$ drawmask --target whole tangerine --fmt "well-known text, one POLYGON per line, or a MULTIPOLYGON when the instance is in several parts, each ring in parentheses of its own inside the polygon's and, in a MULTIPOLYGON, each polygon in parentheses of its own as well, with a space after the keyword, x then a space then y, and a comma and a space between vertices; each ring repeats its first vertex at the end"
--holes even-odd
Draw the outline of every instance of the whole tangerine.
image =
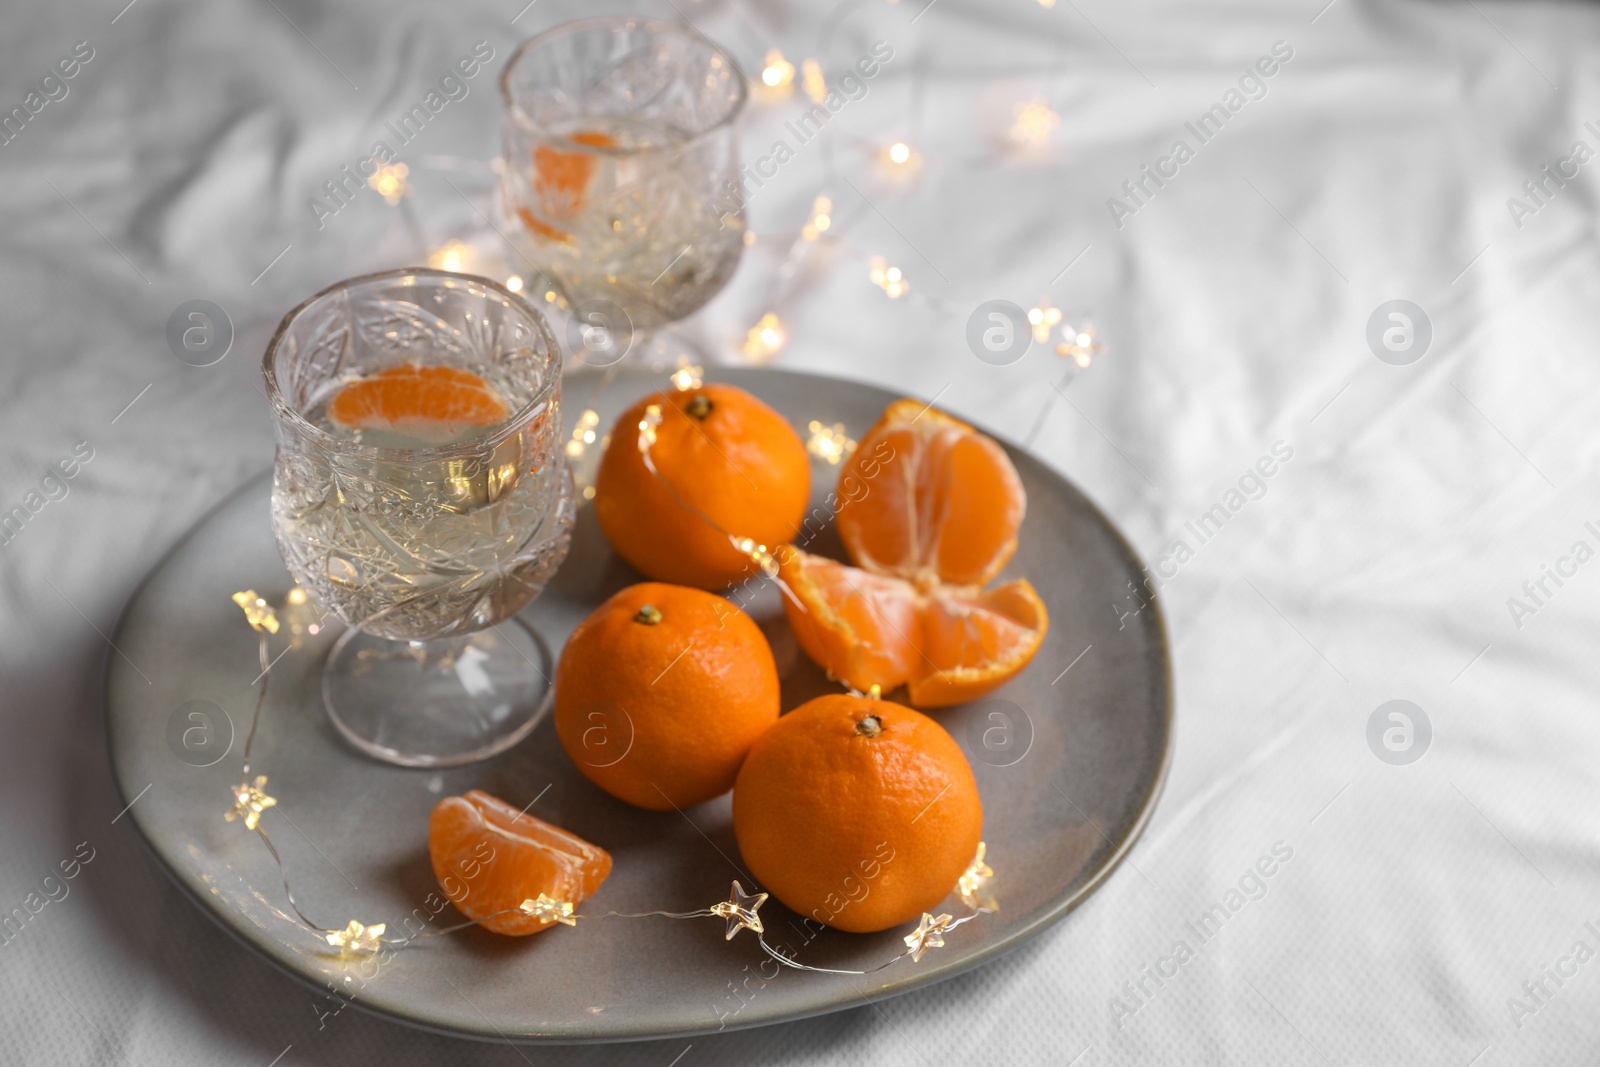
POLYGON ((771 648, 756 622, 728 600, 702 590, 660 583, 639 583, 611 596, 573 631, 559 659, 555 681, 554 721, 559 739, 580 772, 605 791, 633 805, 654 810, 691 807, 729 791, 753 742, 779 718, 779 680, 771 648))
POLYGON ((616 551, 647 578, 711 590, 722 589, 755 573, 755 562, 731 544, 730 535, 772 548, 795 538, 810 496, 810 462, 804 445, 785 418, 742 388, 714 383, 688 390, 656 393, 639 400, 617 420, 595 479, 594 511, 603 532, 616 551), (641 424, 653 404, 662 416, 649 454, 657 474, 650 473, 638 444, 641 424))
POLYGON ((976 854, 981 835, 982 807, 972 770, 958 745, 938 723, 914 710, 895 703, 843 694, 821 696, 786 714, 756 742, 739 773, 733 799, 734 829, 742 858, 760 884, 794 911, 846 932, 871 932, 902 924, 932 910, 951 891, 976 854))

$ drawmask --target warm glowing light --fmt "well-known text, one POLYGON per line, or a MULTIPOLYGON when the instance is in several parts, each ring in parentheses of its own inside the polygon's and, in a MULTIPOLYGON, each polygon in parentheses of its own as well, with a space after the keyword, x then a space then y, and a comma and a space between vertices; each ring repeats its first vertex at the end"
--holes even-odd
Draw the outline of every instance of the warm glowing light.
POLYGON ((1063 323, 1060 331, 1062 339, 1055 347, 1054 351, 1058 356, 1071 359, 1079 370, 1087 368, 1095 355, 1103 351, 1105 346, 1096 342, 1095 329, 1091 324, 1085 323, 1080 326, 1063 323))
POLYGON ((230 822, 242 818, 247 829, 254 831, 258 827, 261 815, 264 810, 277 804, 276 799, 266 794, 264 788, 268 780, 267 776, 258 774, 253 783, 243 781, 233 789, 234 807, 224 814, 225 821, 230 822))
POLYGON ((251 589, 233 594, 232 599, 244 612, 250 626, 259 632, 275 634, 279 631, 279 623, 276 613, 264 598, 251 589))
POLYGON ((559 923, 575 927, 574 905, 569 902, 557 900, 541 892, 536 899, 525 899, 517 910, 546 924, 559 923))
POLYGON ((698 388, 703 384, 703 367, 697 364, 690 364, 684 357, 680 357, 680 364, 678 368, 670 377, 671 383, 676 390, 683 391, 698 388))
POLYGON ((596 440, 595 428, 599 425, 599 416, 593 409, 586 409, 580 415, 569 439, 565 446, 566 454, 575 459, 583 455, 588 445, 596 440))
POLYGON ((409 173, 409 167, 404 163, 397 162, 381 165, 367 180, 368 185, 376 191, 391 205, 398 204, 408 190, 406 179, 409 173))
POLYGON ((830 198, 824 194, 816 197, 812 209, 810 218, 802 230, 802 238, 807 241, 814 241, 831 227, 831 213, 833 205, 830 198))
POLYGON ((827 85, 820 64, 814 59, 807 58, 802 63, 802 87, 807 96, 815 103, 820 104, 824 102, 827 94, 827 85))
POLYGON ((384 923, 365 925, 356 920, 351 920, 343 930, 327 930, 324 936, 329 945, 340 949, 341 954, 368 954, 377 952, 381 946, 386 927, 384 923))
POLYGON ((1032 327, 1035 342, 1042 344, 1047 342, 1051 332, 1062 320, 1062 313, 1060 309, 1049 305, 1047 301, 1027 311, 1027 318, 1032 327))
POLYGON ((1027 103, 1017 105, 1015 109, 1015 120, 1011 130, 1011 135, 1013 139, 1024 144, 1033 145, 1043 144, 1060 124, 1060 118, 1047 104, 1043 98, 1039 97, 1027 103))
POLYGON ((469 272, 476 255, 472 246, 458 239, 452 239, 442 247, 430 254, 428 262, 429 267, 450 272, 469 272))
POLYGON ((927 951, 933 948, 943 947, 944 941, 943 935, 953 926, 953 917, 948 913, 937 916, 924 912, 917 929, 903 939, 914 962, 918 962, 927 951))
POLYGON ((958 881, 958 894, 965 905, 975 911, 980 909, 997 910, 997 906, 992 896, 984 892, 984 888, 994 875, 994 870, 985 862, 986 844, 980 840, 975 858, 958 881))
POLYGON ((770 358, 782 348, 786 340, 786 335, 781 323, 774 312, 766 312, 756 325, 749 330, 742 350, 751 360, 759 362, 770 358))
POLYGON ((870 263, 869 276, 873 283, 881 288, 890 299, 897 299, 909 292, 910 285, 900 268, 888 265, 882 257, 873 257, 870 263))
POLYGON ((836 465, 855 450, 857 442, 848 436, 843 423, 836 423, 830 426, 824 424, 817 420, 811 420, 808 425, 810 435, 807 442, 807 451, 832 465, 836 465))
POLYGON ((522 292, 524 285, 522 278, 518 275, 510 275, 506 281, 506 288, 513 293, 517 293, 522 292))
POLYGON ((905 177, 914 173, 922 166, 922 156, 906 141, 896 141, 881 150, 879 154, 880 163, 895 177, 905 177))
POLYGON ((762 83, 768 90, 783 91, 783 96, 790 89, 795 75, 795 66, 786 60, 780 51, 774 49, 767 52, 760 78, 762 83))

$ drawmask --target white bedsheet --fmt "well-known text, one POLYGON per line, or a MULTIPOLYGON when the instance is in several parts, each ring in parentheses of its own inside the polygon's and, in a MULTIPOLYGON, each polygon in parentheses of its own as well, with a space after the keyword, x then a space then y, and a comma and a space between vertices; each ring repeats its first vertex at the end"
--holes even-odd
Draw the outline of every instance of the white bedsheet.
MULTIPOLYGON (((1599 13, 1592 6, 1495 2, 1115 4, 1104 0, 905 0, 841 6, 824 49, 824 9, 796 3, 645 3, 652 15, 686 15, 757 70, 768 47, 845 64, 879 38, 896 54, 823 139, 806 144, 751 201, 758 245, 692 330, 731 359, 762 312, 776 309, 789 338, 775 363, 872 381, 929 398, 1030 446, 1086 489, 1164 571, 1177 681, 1177 750, 1163 801, 1129 863, 1069 919, 1005 959, 935 988, 839 1015, 756 1031, 629 1047, 519 1050, 434 1037, 353 1012, 319 1030, 311 994, 243 949, 177 894, 136 839, 109 779, 98 695, 107 634, 141 576, 206 509, 270 460, 271 436, 256 365, 268 333, 289 306, 342 276, 412 261, 471 221, 469 206, 441 179, 452 160, 488 160, 499 140, 493 76, 519 37, 607 6, 557 0, 444 3, 73 1, 9 10, 0 42, 0 109, 53 96, 0 152, 0 506, 41 505, 0 552, 0 911, 20 904, 63 859, 94 857, 0 954, 0 1060, 8 1064, 941 1064, 946 1063, 1587 1064, 1600 1056, 1600 722, 1594 714, 1600 583, 1600 508, 1594 477, 1600 412, 1594 174, 1573 146, 1600 152, 1599 13), (408 149, 419 184, 403 210, 370 195, 319 224, 307 201, 480 39, 496 58, 408 149), (1065 363, 1039 347, 1007 368, 980 363, 962 339, 970 310, 994 297, 1092 315, 1107 350, 1060 394, 1065 363), (230 354, 214 367, 189 367, 167 351, 167 317, 191 298, 221 304, 237 329, 230 354), (1411 365, 1380 363, 1365 339, 1371 312, 1393 298, 1416 302, 1431 321, 1431 348, 1411 365), (1368 717, 1392 698, 1424 708, 1433 740, 1420 762, 1392 767, 1368 749, 1368 717), (1277 445, 1291 454, 1204 544, 1189 528, 1277 445), (1204 143, 1188 129, 1276 45, 1291 52, 1204 143), (835 227, 783 278, 780 266, 819 191, 833 197, 835 227), (1024 152, 1008 139, 1018 106, 1038 97, 1061 118, 1045 145, 1024 152), (875 157, 895 139, 913 146, 921 167, 897 185, 875 157), (905 271, 912 292, 895 302, 867 278, 873 255, 905 271), (1203 944, 1187 927, 1235 890, 1241 905, 1203 944), (1171 175, 1132 201, 1121 189, 1149 164, 1171 175), (1526 194, 1546 164, 1577 176, 1526 194), (1259 881, 1248 872, 1275 849, 1291 856, 1259 881), (81 41, 73 78, 43 83, 81 41), (48 467, 70 456, 71 480, 45 482, 48 467), (1162 163, 1182 136, 1193 158, 1162 163)), ((799 100, 751 106, 745 153, 758 159, 798 111, 799 100)), ((463 191, 483 187, 482 167, 457 169, 463 191)))

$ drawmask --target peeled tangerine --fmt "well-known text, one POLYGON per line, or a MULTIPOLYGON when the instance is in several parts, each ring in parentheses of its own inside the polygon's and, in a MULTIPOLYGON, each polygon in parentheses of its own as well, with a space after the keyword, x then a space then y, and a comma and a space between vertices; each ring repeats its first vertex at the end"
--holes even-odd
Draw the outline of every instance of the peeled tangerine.
POLYGON ((538 932, 557 922, 517 912, 524 901, 536 900, 542 894, 554 901, 576 905, 596 892, 612 868, 612 857, 604 850, 559 827, 522 812, 505 801, 475 789, 462 796, 448 797, 437 803, 430 818, 428 843, 432 866, 446 897, 465 915, 495 933, 520 937, 538 932))
POLYGON ((877 686, 884 694, 906 684, 910 702, 917 707, 947 706, 980 698, 1019 673, 1038 651, 1048 627, 1048 611, 1029 582, 1020 578, 983 590, 1014 553, 1027 502, 1021 480, 1006 453, 995 441, 954 418, 912 399, 891 403, 840 471, 837 520, 840 536, 856 568, 786 546, 780 553, 780 577, 794 594, 784 605, 800 646, 832 676, 863 692, 877 686))

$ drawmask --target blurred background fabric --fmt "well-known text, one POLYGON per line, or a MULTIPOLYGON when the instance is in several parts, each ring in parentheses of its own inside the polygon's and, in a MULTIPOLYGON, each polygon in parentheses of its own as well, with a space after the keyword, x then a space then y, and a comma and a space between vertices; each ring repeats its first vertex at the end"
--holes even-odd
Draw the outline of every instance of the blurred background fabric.
MULTIPOLYGON (((1600 445, 1595 155, 1600 152, 1600 11, 1589 5, 1505 2, 976 0, 577 3, 65 0, 10 8, 0 40, 0 112, 23 107, 0 143, 0 512, 26 511, 0 549, 0 913, 20 905, 62 861, 90 855, 68 888, 0 946, 0 1060, 8 1064, 955 1064, 1578 1064, 1600 1059, 1600 853, 1600 719, 1595 713, 1600 607, 1600 496, 1592 487, 1600 445), (749 200, 755 234, 733 283, 687 326, 716 359, 742 361, 750 328, 772 311, 787 337, 771 364, 870 382, 929 399, 1032 450, 1087 490, 1159 573, 1177 677, 1176 754, 1159 810, 1125 865, 1068 918, 1000 961, 911 995, 781 1027, 629 1046, 519 1049, 429 1035, 355 1011, 319 1021, 317 996, 235 943, 170 885, 120 813, 105 754, 100 678, 118 613, 145 573, 215 503, 271 462, 272 436, 258 359, 278 319, 309 294, 347 275, 419 262, 480 225, 499 142, 498 72, 518 40, 570 18, 627 10, 692 22, 759 73, 772 50, 835 75, 881 39, 895 58, 749 200), (480 40, 495 58, 400 154, 413 184, 398 207, 366 190, 323 218, 308 204, 480 40), (1104 348, 1080 374, 1044 344, 1007 367, 980 362, 964 339, 969 314, 990 298, 1092 319, 1104 348), (191 299, 223 307, 234 336, 220 363, 191 367, 168 349, 168 317, 191 299), (1425 710, 1432 736, 1423 759, 1392 766, 1367 739, 1374 709, 1400 698, 1425 710), (1399 366, 1375 356, 1368 323, 1392 299, 1420 307, 1431 338, 1421 359, 1399 366), (832 227, 814 243, 798 238, 821 193, 832 199, 832 227), (873 256, 910 282, 899 300, 871 280, 873 256), (1220 901, 1233 915, 1203 942, 1189 928, 1220 901), (1231 517, 1203 541, 1187 526, 1221 502, 1231 517), (1268 455, 1280 460, 1261 490, 1247 475, 1268 455), (902 167, 883 157, 896 141, 914 153, 902 167), (1162 964, 1181 939, 1193 958, 1162 964)), ((806 105, 799 69, 787 96, 759 95, 746 114, 745 159, 762 157, 806 105)))

